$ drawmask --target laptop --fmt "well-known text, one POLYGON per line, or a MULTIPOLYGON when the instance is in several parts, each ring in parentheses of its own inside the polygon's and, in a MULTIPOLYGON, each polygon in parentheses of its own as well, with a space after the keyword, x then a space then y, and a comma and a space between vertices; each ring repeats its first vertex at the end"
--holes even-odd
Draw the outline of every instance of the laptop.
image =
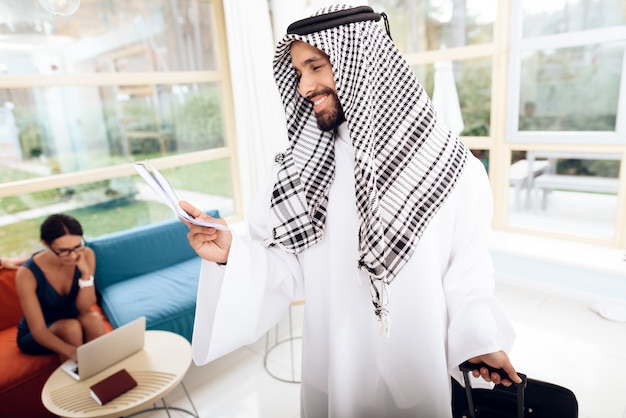
POLYGON ((62 364, 61 368, 76 380, 84 380, 109 367, 144 348, 144 343, 146 320, 144 316, 142 316, 93 340, 82 345, 77 348, 77 361, 69 359, 62 364))

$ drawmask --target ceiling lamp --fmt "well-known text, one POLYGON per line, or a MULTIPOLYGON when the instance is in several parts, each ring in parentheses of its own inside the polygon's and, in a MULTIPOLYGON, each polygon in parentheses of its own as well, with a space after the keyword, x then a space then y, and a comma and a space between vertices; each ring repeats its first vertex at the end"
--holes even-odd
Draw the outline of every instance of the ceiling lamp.
POLYGON ((56 15, 64 16, 68 16, 74 14, 78 9, 80 5, 80 0, 39 0, 40 5, 47 11, 56 15))

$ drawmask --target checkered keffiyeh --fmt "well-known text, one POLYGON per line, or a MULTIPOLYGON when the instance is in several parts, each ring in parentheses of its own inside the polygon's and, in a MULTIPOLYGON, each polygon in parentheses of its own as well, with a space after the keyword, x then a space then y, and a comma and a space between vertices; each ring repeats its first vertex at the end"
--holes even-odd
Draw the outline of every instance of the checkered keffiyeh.
MULTIPOLYGON (((298 94, 298 79, 291 62, 290 45, 295 40, 306 42, 327 54, 331 63, 339 101, 343 108, 355 153, 354 169, 357 207, 360 221, 357 265, 369 273, 374 310, 389 333, 387 287, 411 257, 422 234, 453 188, 466 163, 468 150, 450 131, 439 125, 431 101, 390 38, 374 20, 348 23, 306 35, 288 34, 277 45, 274 61, 274 74, 285 109, 290 147, 276 158, 280 166, 271 201, 271 218, 272 236, 266 240, 266 246, 277 246, 291 253, 300 253, 321 240, 324 233, 329 188, 334 178, 334 133, 321 131, 317 126, 312 104, 298 94)), ((351 8, 342 4, 320 9, 316 16, 351 8)))

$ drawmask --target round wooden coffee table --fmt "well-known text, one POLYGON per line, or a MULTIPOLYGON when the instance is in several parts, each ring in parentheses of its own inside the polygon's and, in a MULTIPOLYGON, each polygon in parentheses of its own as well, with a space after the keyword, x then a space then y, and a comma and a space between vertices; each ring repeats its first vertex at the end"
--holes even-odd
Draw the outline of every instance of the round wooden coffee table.
MULTIPOLYGON (((96 417, 100 418, 125 416, 142 413, 148 404, 153 403, 167 395, 181 382, 191 363, 191 346, 185 338, 175 333, 164 331, 146 331, 144 349, 138 352, 84 381, 76 381, 59 367, 49 378, 42 389, 42 401, 47 409, 61 417, 80 418, 96 417), (101 406, 90 395, 90 386, 121 369, 126 369, 138 383, 136 387, 101 406)), ((185 388, 186 394, 195 412, 173 407, 168 408, 185 412, 192 416, 199 416, 185 388)), ((145 411, 156 409, 167 409, 167 407, 153 407, 145 411)))

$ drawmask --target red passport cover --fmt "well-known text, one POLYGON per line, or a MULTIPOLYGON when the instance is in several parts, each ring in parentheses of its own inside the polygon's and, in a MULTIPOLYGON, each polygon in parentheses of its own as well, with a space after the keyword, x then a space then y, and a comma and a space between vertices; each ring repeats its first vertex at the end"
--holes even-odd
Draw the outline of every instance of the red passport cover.
POLYGON ((93 399, 101 405, 103 405, 138 385, 135 380, 124 368, 115 373, 95 384, 90 387, 90 393, 93 399))

